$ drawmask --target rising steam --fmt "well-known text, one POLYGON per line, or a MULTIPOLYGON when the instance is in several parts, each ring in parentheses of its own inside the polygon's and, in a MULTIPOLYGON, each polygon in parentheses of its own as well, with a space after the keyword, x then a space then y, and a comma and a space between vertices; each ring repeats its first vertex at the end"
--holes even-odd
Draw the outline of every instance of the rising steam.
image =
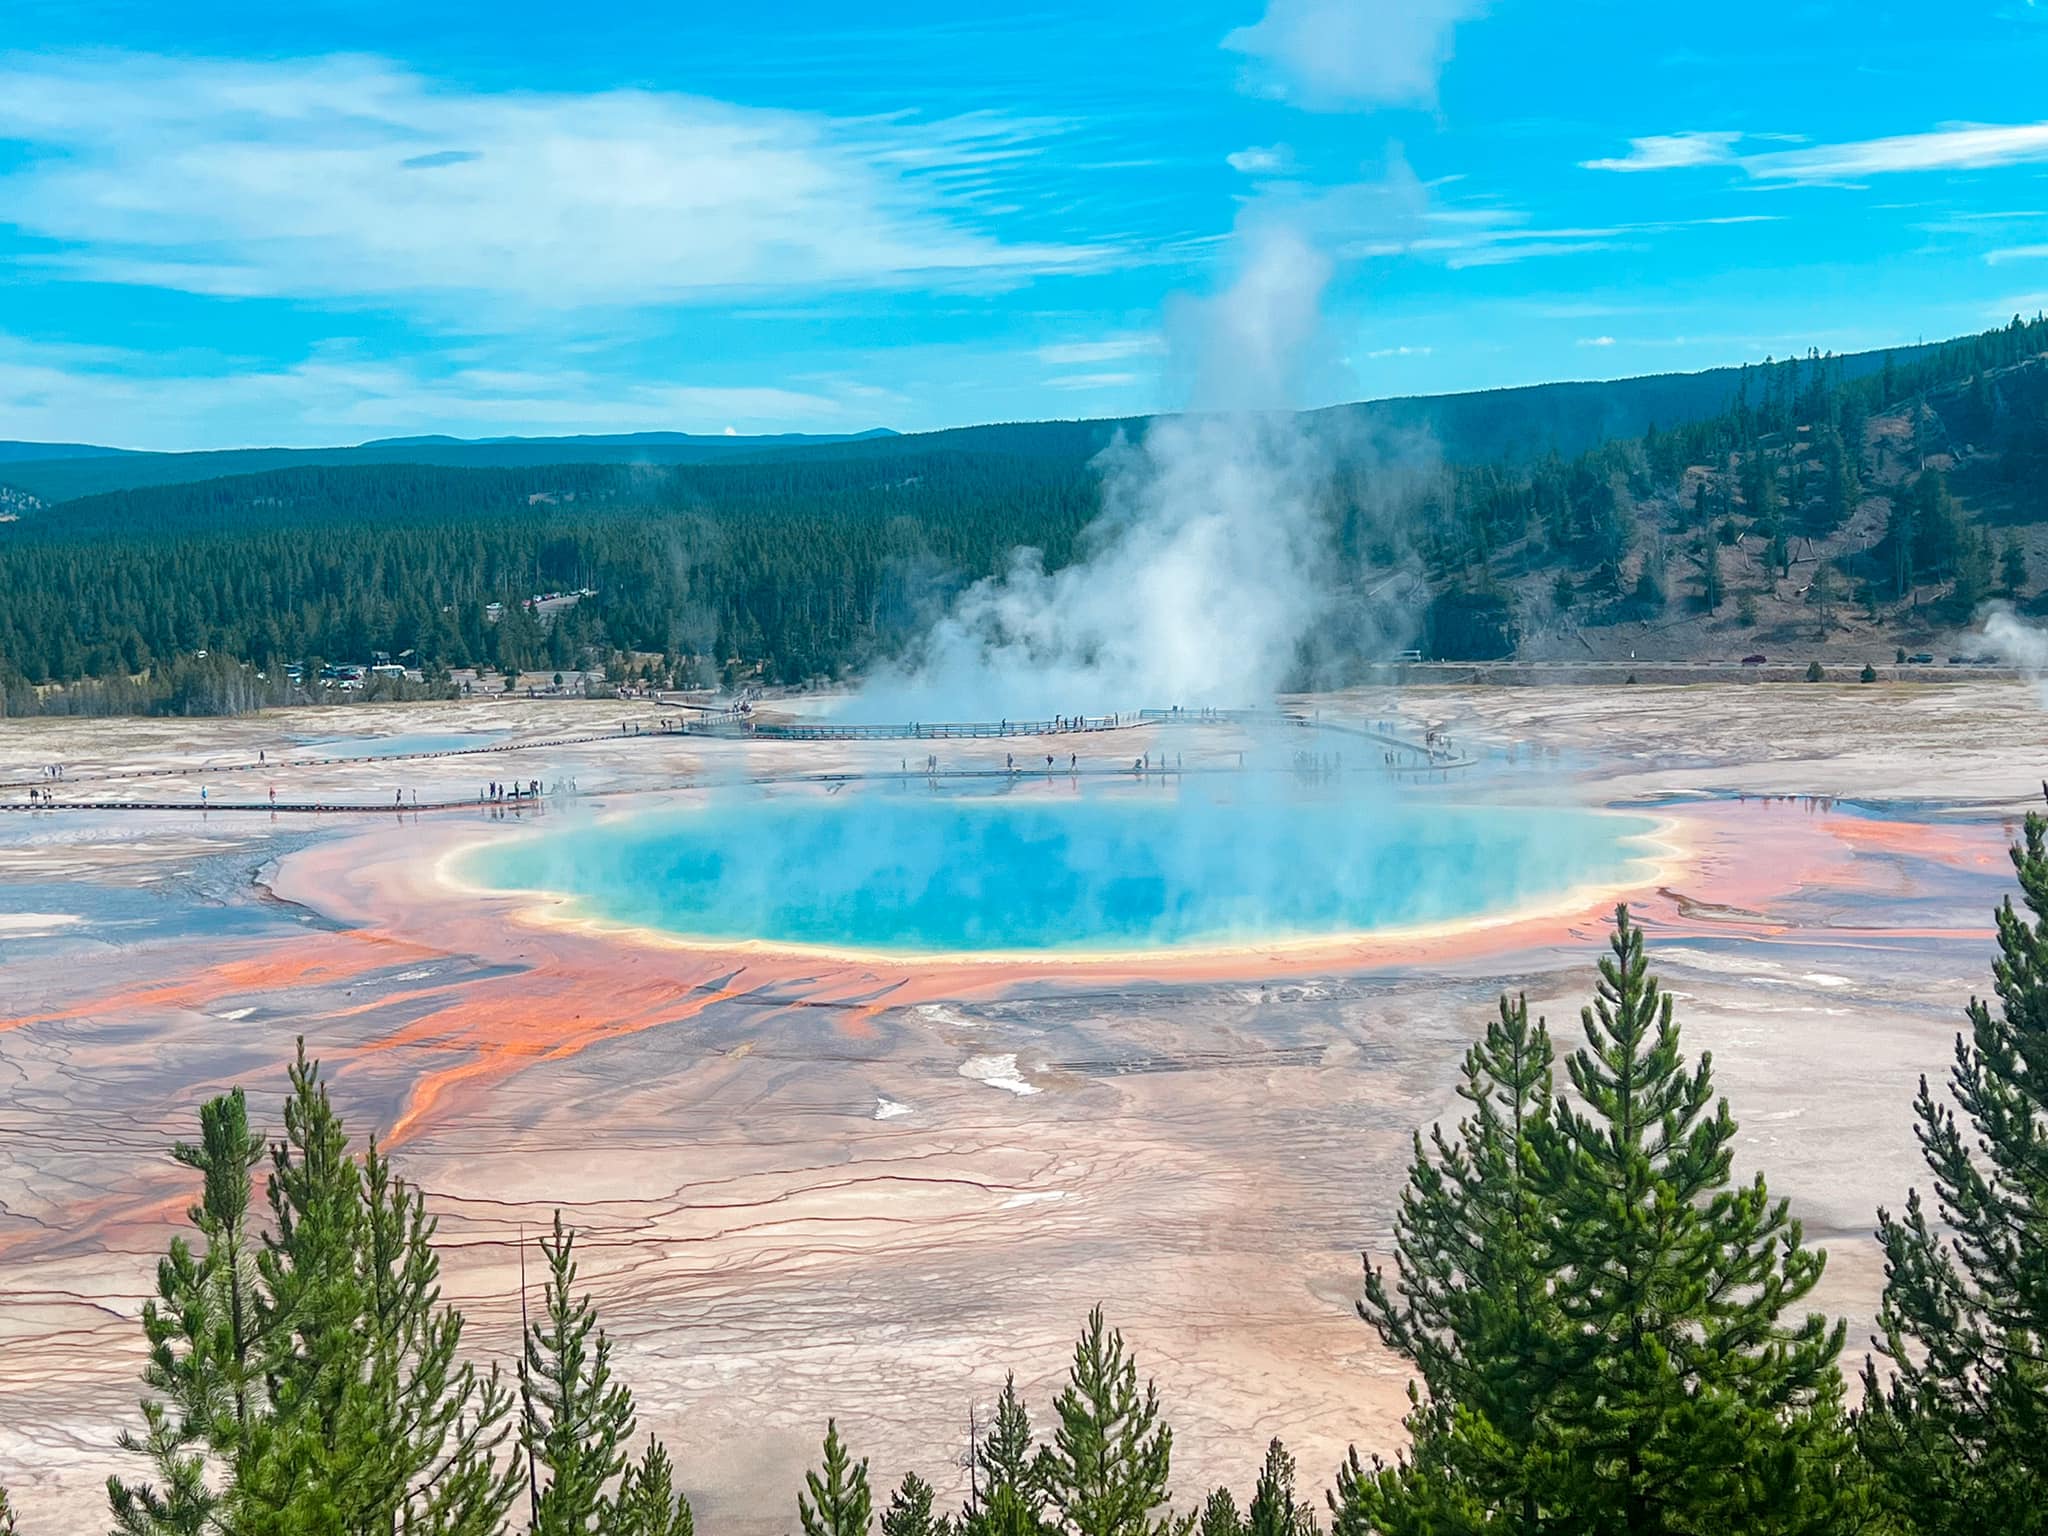
MULTIPOLYGON (((1093 714, 1166 704, 1234 706, 1263 703, 1296 678, 1315 650, 1307 642, 1341 604, 1332 515, 1335 460, 1331 435, 1314 431, 1292 411, 1321 339, 1321 300, 1331 272, 1328 259, 1287 226, 1256 222, 1239 231, 1237 275, 1217 296, 1185 303, 1168 315, 1173 367, 1190 385, 1192 411, 1153 420, 1138 444, 1120 440, 1100 456, 1104 505, 1079 562, 1049 573, 1038 550, 1017 550, 1008 569, 967 589, 896 665, 880 672, 864 691, 861 711, 931 720, 1093 714)), ((1396 615, 1366 620, 1381 641, 1406 620, 1396 615)), ((1359 629, 1359 603, 1343 604, 1346 632, 1359 629)))

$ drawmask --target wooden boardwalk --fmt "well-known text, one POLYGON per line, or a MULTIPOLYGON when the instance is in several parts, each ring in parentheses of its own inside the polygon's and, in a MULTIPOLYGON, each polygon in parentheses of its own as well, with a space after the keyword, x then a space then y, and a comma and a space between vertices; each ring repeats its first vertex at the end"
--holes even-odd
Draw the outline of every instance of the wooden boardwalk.
MULTIPOLYGON (((1371 740, 1390 753, 1381 763, 1356 765, 1403 777, 1474 767, 1475 760, 1377 728, 1280 710, 1145 710, 1129 715, 1018 720, 880 723, 770 723, 728 709, 712 718, 660 720, 652 730, 622 729, 409 753, 311 757, 124 770, 0 782, 0 793, 21 792, 23 800, 0 800, 0 812, 102 811, 378 815, 475 810, 519 814, 539 811, 547 795, 490 800, 478 797, 399 803, 286 799, 117 800, 68 797, 73 784, 120 784, 221 775, 286 773, 295 769, 400 765, 599 745, 694 737, 785 742, 953 741, 1028 738, 1066 741, 1141 728, 1219 724, 1308 730, 1371 740), (27 800, 31 789, 63 798, 27 800)), ((1080 768, 1070 751, 1053 753, 1051 765, 965 766, 758 776, 749 783, 843 783, 874 780, 1012 780, 1089 777, 1122 779, 1241 772, 1242 766, 1100 762, 1080 768)))
POLYGON ((73 799, 44 802, 0 801, 0 812, 36 814, 70 812, 272 813, 285 814, 409 816, 434 811, 480 810, 518 815, 542 813, 547 797, 523 796, 518 801, 475 799, 368 803, 291 800, 234 801, 221 799, 162 801, 73 799))

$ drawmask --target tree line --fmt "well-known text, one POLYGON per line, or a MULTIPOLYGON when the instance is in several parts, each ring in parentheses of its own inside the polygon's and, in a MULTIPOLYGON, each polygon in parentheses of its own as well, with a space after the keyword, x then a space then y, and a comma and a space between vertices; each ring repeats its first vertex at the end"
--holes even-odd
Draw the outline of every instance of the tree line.
MULTIPOLYGON (((1931 1188, 1876 1216, 1887 1276, 1859 1406, 1849 1407, 1839 1366, 1846 1328, 1805 1306, 1827 1263, 1762 1174, 1733 1176, 1737 1123, 1714 1090, 1711 1057, 1685 1058, 1672 998, 1652 974, 1643 932, 1621 907, 1573 1046, 1507 996, 1463 1062, 1460 1121, 1417 1135, 1388 1258, 1367 1257, 1359 1316, 1413 1368, 1407 1448, 1390 1458, 1349 1453, 1317 1509, 1277 1440, 1242 1503, 1229 1488, 1176 1497, 1166 1407, 1098 1306, 1085 1323, 1042 1439, 1011 1377, 971 1452, 970 1495, 956 1513, 913 1471, 883 1498, 833 1420, 794 1511, 805 1535, 1006 1536, 1527 1536, 1696 1536, 1712 1532, 1950 1536, 2048 1531, 2048 865, 2048 820, 2031 814, 2013 854, 2022 903, 2000 905, 1991 996, 1970 999, 1945 1095, 1921 1080, 1914 1112, 1931 1188)), ((121 1438, 147 1476, 108 1479, 115 1536, 691 1536, 693 1520, 675 1455, 648 1436, 577 1268, 576 1236, 559 1218, 538 1244, 543 1294, 510 1370, 468 1357, 463 1314, 441 1297, 434 1215, 375 1142, 355 1148, 302 1041, 275 1140, 256 1134, 240 1088, 202 1106, 198 1139, 172 1151, 199 1184, 187 1234, 172 1239, 141 1321, 148 1348, 139 1424, 121 1438), (254 1172, 266 1166, 260 1222, 254 1172)), ((14 1536, 14 1516, 0 1493, 0 1530, 14 1536)))
MULTIPOLYGON (((11 713, 46 708, 52 686, 96 681, 98 698, 175 711, 162 677, 204 653, 269 673, 287 664, 402 656, 430 677, 458 667, 548 673, 620 661, 667 682, 842 677, 899 651, 963 585, 1002 570, 1018 547, 1039 548, 1050 570, 1079 558, 1100 505, 1099 432, 1057 438, 1058 451, 1020 452, 991 428, 952 448, 875 442, 744 464, 451 468, 417 464, 319 466, 85 496, 0 526, 0 698, 11 713), (592 594, 542 621, 523 605, 537 593, 587 590, 592 594)), ((1653 617, 1672 599, 1672 564, 1697 568, 1703 606, 1720 609, 1724 549, 1754 548, 1768 571, 1790 572, 1795 538, 1826 538, 1849 517, 1882 468, 1865 455, 1865 423, 1884 408, 1909 415, 1909 484, 1893 498, 1885 538, 1839 573, 1842 595, 1896 603, 1932 581, 1965 611, 2010 573, 2008 555, 1965 515, 1927 459, 1957 441, 1997 450, 2010 522, 2048 517, 2033 471, 2048 465, 2048 389, 2026 364, 2048 350, 2048 320, 2014 323, 1851 376, 1843 359, 1815 354, 1742 370, 1725 411, 1564 456, 1389 470, 1338 454, 1323 499, 1334 587, 1361 590, 1397 564, 1417 566, 1438 600, 1426 624, 1428 648, 1448 658, 1509 654, 1522 627, 1520 578, 1549 572, 1552 605, 1592 624, 1653 617), (1641 506, 1672 509, 1645 546, 1641 506)))

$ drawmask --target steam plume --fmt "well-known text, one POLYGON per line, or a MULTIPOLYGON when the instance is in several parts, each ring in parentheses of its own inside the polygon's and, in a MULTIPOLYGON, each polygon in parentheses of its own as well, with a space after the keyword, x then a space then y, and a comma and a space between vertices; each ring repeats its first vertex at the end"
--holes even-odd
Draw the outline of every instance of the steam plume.
POLYGON ((1102 454, 1103 509, 1076 564, 1048 573, 1039 550, 1018 550, 1006 572, 971 586, 896 666, 881 673, 864 692, 864 713, 904 713, 930 720, 1100 713, 1160 704, 1239 706, 1267 701, 1300 671, 1309 635, 1330 618, 1338 585, 1330 516, 1334 466, 1330 441, 1291 412, 1303 380, 1318 364, 1321 300, 1331 272, 1328 259, 1285 225, 1255 222, 1239 231, 1237 274, 1218 295, 1183 304, 1168 316, 1173 367, 1191 386, 1192 412, 1153 420, 1139 444, 1120 440, 1102 454))

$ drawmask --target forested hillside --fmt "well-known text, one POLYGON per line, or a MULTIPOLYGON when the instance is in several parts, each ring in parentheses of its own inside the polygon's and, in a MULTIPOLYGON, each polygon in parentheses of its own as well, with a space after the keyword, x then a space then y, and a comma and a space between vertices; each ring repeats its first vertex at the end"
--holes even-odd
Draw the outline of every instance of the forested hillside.
MULTIPOLYGON (((442 436, 387 439, 356 445, 305 449, 261 448, 182 453, 136 452, 81 445, 0 442, 0 480, 50 503, 112 491, 316 466, 433 465, 454 468, 534 467, 560 463, 663 465, 774 459, 832 452, 877 457, 947 451, 1085 460, 1120 432, 1142 433, 1146 418, 988 424, 929 432, 903 439, 884 429, 848 435, 713 436, 658 432, 572 437, 463 440, 442 436)), ((1611 438, 1639 435, 1652 422, 1685 421, 1725 410, 1738 396, 1743 370, 1726 368, 1693 373, 1515 387, 1446 396, 1407 397, 1335 406, 1310 414, 1312 422, 1368 435, 1401 432, 1425 432, 1446 459, 1462 464, 1578 453, 1611 438)), ((1921 349, 1844 356, 1835 363, 1844 378, 1860 377, 1921 349)))
POLYGON ((874 464, 795 461, 756 466, 487 470, 319 468, 120 493, 46 508, 0 537, 0 670, 21 708, 23 686, 134 673, 200 650, 267 668, 304 659, 363 660, 374 650, 413 654, 425 672, 475 665, 555 671, 617 649, 661 654, 669 672, 728 662, 790 680, 834 670, 911 631, 961 578, 994 570, 1018 543, 1037 545, 1062 564, 1097 507, 1097 487, 1086 463, 937 454, 874 464), (542 623, 521 604, 536 592, 590 590, 592 595, 542 623))
MULTIPOLYGON (((1101 500, 1095 457, 1114 423, 1053 423, 852 442, 736 462, 448 467, 425 464, 315 465, 52 502, 16 491, 0 524, 0 687, 12 712, 78 704, 50 687, 108 678, 125 706, 206 707, 207 690, 172 692, 166 679, 204 651, 211 671, 392 653, 431 677, 466 666, 535 671, 601 663, 663 678, 798 681, 855 670, 900 646, 960 585, 1000 569, 1017 546, 1039 547, 1053 568, 1072 560, 1101 500), (586 594, 541 616, 524 604, 552 591, 586 594)), ((1380 408, 1381 426, 1366 432, 1350 417, 1309 419, 1339 456, 1328 494, 1333 580, 1353 589, 1395 566, 1420 572, 1435 597, 1418 622, 1426 649, 1442 657, 1733 656, 1758 643, 1891 649, 1962 623, 1992 594, 2031 601, 2048 566, 2048 324, 2039 319, 1884 360, 1800 357, 1688 387, 1725 403, 1705 414, 1532 459, 1504 437, 1529 425, 1528 400, 1495 422, 1497 456, 1472 464, 1418 452, 1426 437, 1380 408), (1403 468, 1383 470, 1395 443, 1403 468)), ((1602 400, 1559 385, 1548 396, 1558 437, 1591 431, 1602 400)), ((1462 429, 1470 440, 1489 430, 1482 411, 1462 429)))
POLYGON ((1809 653, 1880 659, 1954 633, 1991 597, 2035 604, 2048 563, 2048 329, 2040 319, 1935 347, 1861 377, 1849 377, 1828 358, 1807 357, 1751 371, 1732 410, 1608 445, 1566 465, 1553 461, 1468 507, 1457 546, 1434 550, 1436 572, 1458 620, 1433 637, 1444 654, 1565 658, 1620 655, 1729 660, 1763 641, 1809 653))

